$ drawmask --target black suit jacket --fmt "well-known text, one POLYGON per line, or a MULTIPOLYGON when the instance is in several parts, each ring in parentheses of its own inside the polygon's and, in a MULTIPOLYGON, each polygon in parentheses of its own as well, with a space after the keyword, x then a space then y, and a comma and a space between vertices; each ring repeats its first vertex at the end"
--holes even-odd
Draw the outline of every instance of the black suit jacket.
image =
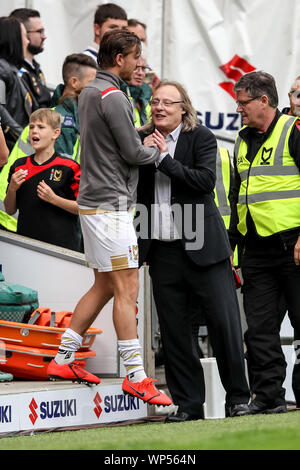
MULTIPOLYGON (((148 213, 148 234, 138 238, 139 246, 139 254, 140 266, 146 261, 152 243, 151 224, 152 220, 151 205, 155 203, 154 194, 155 171, 161 171, 171 178, 171 204, 179 205, 182 214, 181 221, 182 227, 181 241, 188 255, 194 263, 200 266, 205 266, 217 263, 231 256, 231 250, 226 230, 222 219, 214 201, 214 189, 216 178, 216 160, 217 144, 215 136, 205 127, 199 124, 194 131, 181 132, 178 139, 174 158, 167 154, 157 169, 154 164, 139 167, 140 177, 137 192, 137 214, 136 223, 137 233, 143 232, 139 226, 143 219, 140 215, 139 210, 140 205, 146 206, 148 213), (191 238, 191 234, 197 230, 198 236, 198 242, 201 238, 201 229, 204 234, 204 242, 202 247, 198 247, 191 238), (204 208, 204 220, 197 218, 197 211, 202 204, 204 208)), ((146 135, 141 134, 142 141, 146 135)))

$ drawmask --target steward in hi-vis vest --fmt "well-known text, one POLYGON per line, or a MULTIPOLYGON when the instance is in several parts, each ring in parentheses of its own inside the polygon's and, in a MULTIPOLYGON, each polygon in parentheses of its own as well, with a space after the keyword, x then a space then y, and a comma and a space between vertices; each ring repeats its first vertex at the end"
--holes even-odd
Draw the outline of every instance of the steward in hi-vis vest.
POLYGON ((289 146, 289 137, 297 119, 291 116, 281 115, 278 120, 273 131, 258 151, 252 163, 247 160, 248 146, 239 134, 235 146, 236 165, 241 181, 238 203, 238 230, 244 236, 247 232, 247 214, 249 210, 258 235, 265 237, 294 228, 300 227, 300 178, 299 169, 290 153, 289 146))
MULTIPOLYGON (((237 242, 241 242, 243 247, 241 266, 243 278, 243 301, 247 327, 245 334, 249 379, 253 399, 249 406, 251 414, 265 413, 270 414, 286 412, 285 391, 283 387, 287 364, 281 347, 280 326, 283 299, 294 330, 295 352, 300 338, 300 145, 300 118, 280 113, 278 109, 278 95, 274 78, 266 72, 255 71, 243 75, 233 88, 236 93, 237 111, 241 114, 243 126, 236 139, 234 153, 234 182, 232 190, 233 202, 229 233, 230 242, 233 249, 237 242)), ((300 406, 300 367, 293 367, 292 384, 297 406, 300 406)))

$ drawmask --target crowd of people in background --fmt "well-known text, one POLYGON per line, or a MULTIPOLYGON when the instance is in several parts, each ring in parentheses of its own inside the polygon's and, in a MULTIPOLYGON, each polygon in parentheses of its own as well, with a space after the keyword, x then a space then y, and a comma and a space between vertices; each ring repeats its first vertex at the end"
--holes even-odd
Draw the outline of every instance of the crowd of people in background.
MULTIPOLYGON (((106 32, 116 29, 128 29, 139 36, 144 45, 143 53, 131 80, 123 83, 122 89, 132 100, 134 111, 134 121, 137 128, 149 122, 151 112, 149 103, 152 93, 152 86, 160 81, 146 62, 146 25, 134 19, 128 20, 126 12, 120 7, 114 4, 108 4, 97 7, 94 17, 94 42, 82 52, 68 55, 63 63, 62 72, 63 83, 58 84, 53 93, 48 89, 43 72, 35 56, 43 52, 45 41, 47 37, 39 11, 22 7, 11 12, 9 16, 0 18, 0 43, 1 47, 0 68, 0 107, 1 133, 4 137, 1 153, 3 160, 0 177, 0 228, 21 233, 18 220, 5 210, 4 201, 9 182, 9 171, 16 159, 35 154, 29 135, 29 120, 32 113, 39 108, 54 108, 62 117, 61 130, 54 147, 58 154, 71 158, 80 163, 80 131, 78 113, 78 97, 84 86, 95 78, 97 69, 97 56, 101 40, 106 32), (5 144, 10 152, 8 157, 5 144)), ((67 243, 51 231, 41 237, 35 229, 30 230, 30 223, 26 235, 50 243, 60 246, 78 251, 83 251, 83 244, 67 243)), ((70 233, 70 240, 74 237, 70 233)), ((39 201, 42 207, 43 202, 39 201)), ((80 233, 80 223, 78 229, 80 233)))
MULTIPOLYGON (((118 150, 114 143, 113 151, 126 156, 132 150, 133 160, 128 159, 129 175, 125 186, 131 198, 137 188, 137 201, 149 208, 155 233, 138 240, 141 266, 145 261, 149 266, 160 324, 168 387, 178 411, 166 422, 179 422, 204 418, 205 390, 203 372, 195 342, 195 315, 204 315, 226 396, 226 416, 231 417, 262 413, 282 413, 287 411, 283 386, 286 366, 280 343, 280 325, 287 311, 295 333, 296 362, 293 373, 293 388, 297 408, 300 408, 300 367, 297 348, 300 338, 300 217, 300 146, 300 77, 296 78, 289 92, 290 107, 278 111, 278 98, 274 77, 264 72, 252 72, 242 77, 236 85, 237 110, 242 116, 243 127, 238 134, 231 161, 226 150, 218 146, 215 136, 198 122, 197 115, 184 88, 175 81, 161 81, 148 63, 147 27, 142 21, 128 18, 125 10, 113 3, 98 6, 94 18, 94 41, 85 50, 66 56, 62 68, 62 82, 51 93, 35 56, 43 52, 46 36, 40 12, 23 7, 0 19, 0 228, 91 256, 94 247, 84 245, 81 214, 95 215, 87 204, 91 191, 96 191, 97 180, 88 189, 87 172, 92 173, 86 158, 81 169, 82 141, 89 150, 96 148, 105 153, 106 143, 100 142, 107 131, 101 114, 102 135, 93 138, 87 127, 89 120, 81 103, 84 131, 80 129, 78 104, 82 89, 92 108, 96 77, 112 87, 111 93, 123 91, 130 103, 132 125, 125 119, 127 136, 134 136, 130 143, 118 132, 118 150), (136 57, 132 56, 133 71, 130 75, 122 62, 99 68, 101 44, 113 32, 126 31, 123 42, 128 31, 138 39, 136 57), (187 233, 178 233, 170 204, 190 205, 193 230, 197 227, 197 205, 204 205, 204 241, 200 247, 189 249, 187 233), (244 355, 239 310, 232 273, 233 264, 242 268, 244 308, 248 327, 245 336, 249 381, 248 387, 244 367, 244 355), (138 187, 130 190, 131 178, 140 163, 138 187), (165 207, 161 213, 151 213, 151 204, 165 207), (76 203, 81 179, 82 183, 81 208, 76 203), (232 262, 238 246, 239 261, 232 262)), ((95 272, 94 299, 97 305, 87 318, 79 301, 74 321, 56 361, 51 364, 52 375, 62 374, 62 378, 70 378, 71 355, 80 344, 80 339, 108 298, 120 296, 120 309, 115 313, 120 351, 130 378, 122 387, 126 392, 142 394, 147 380, 149 403, 171 404, 170 400, 149 383, 141 364, 132 359, 132 351, 141 360, 136 336, 127 338, 121 310, 126 296, 120 286, 138 285, 134 277, 109 276, 98 268, 95 272), (109 293, 98 292, 100 282, 107 278, 109 293), (71 342, 75 349, 67 349, 71 342), (157 391, 158 402, 153 398, 157 391)), ((116 100, 116 110, 108 112, 103 104, 101 110, 109 121, 118 118, 118 107, 126 114, 128 107, 116 100)), ((134 263, 116 269, 138 268, 136 258, 134 263)), ((124 161, 118 170, 124 178, 124 161)), ((100 383, 90 373, 90 383, 100 383)))

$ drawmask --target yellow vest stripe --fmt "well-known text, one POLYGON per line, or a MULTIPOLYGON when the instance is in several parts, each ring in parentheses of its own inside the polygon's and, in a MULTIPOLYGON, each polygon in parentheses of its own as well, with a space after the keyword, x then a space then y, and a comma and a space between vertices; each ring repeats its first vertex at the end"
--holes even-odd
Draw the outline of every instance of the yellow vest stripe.
POLYGON ((230 158, 228 151, 224 148, 217 148, 216 171, 216 177, 215 194, 216 204, 221 215, 223 219, 226 229, 229 229, 231 210, 230 203, 228 197, 229 192, 230 188, 230 171, 231 167, 230 158))
MULTIPOLYGON (((239 204, 247 204, 245 203, 252 204, 258 202, 263 202, 271 200, 279 200, 296 198, 300 198, 300 190, 292 190, 290 191, 279 191, 259 193, 254 194, 245 196, 239 196, 239 204)), ((299 202, 299 207, 300 205, 300 200, 299 202)))

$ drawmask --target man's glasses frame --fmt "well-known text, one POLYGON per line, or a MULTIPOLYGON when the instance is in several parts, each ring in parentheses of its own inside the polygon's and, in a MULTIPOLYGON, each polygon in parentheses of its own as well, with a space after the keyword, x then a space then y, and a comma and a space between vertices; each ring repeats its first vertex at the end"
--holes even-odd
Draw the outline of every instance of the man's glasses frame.
POLYGON ((38 30, 27 30, 27 34, 30 33, 37 33, 41 35, 41 36, 45 34, 45 29, 40 29, 38 30))
POLYGON ((239 106, 243 108, 249 104, 251 102, 257 99, 261 98, 261 96, 257 96, 255 97, 254 97, 244 101, 236 101, 236 104, 239 108, 239 106))
POLYGON ((165 107, 170 107, 175 104, 183 103, 183 100, 179 101, 163 100, 153 99, 151 100, 150 101, 150 105, 155 107, 160 105, 160 104, 165 107))

